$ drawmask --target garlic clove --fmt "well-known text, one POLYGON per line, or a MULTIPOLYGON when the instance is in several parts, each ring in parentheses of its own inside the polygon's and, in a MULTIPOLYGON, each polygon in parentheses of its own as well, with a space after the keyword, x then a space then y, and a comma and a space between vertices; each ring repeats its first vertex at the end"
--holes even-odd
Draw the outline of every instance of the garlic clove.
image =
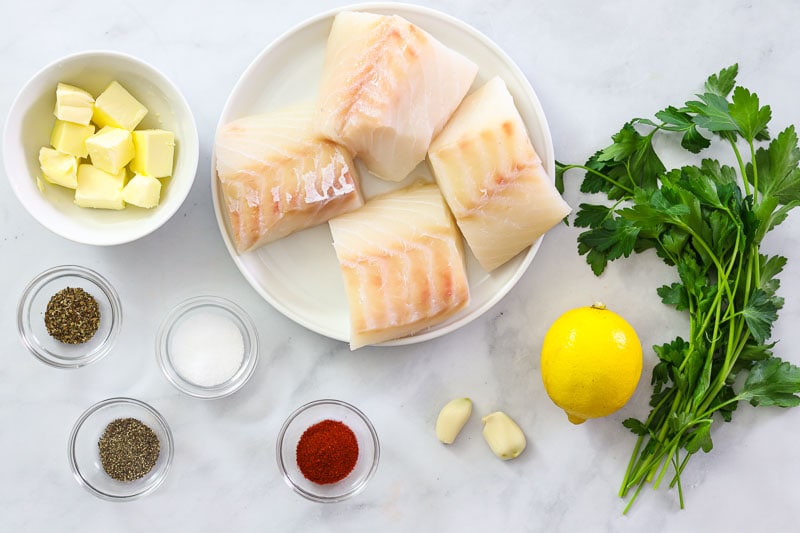
POLYGON ((470 416, 472 411, 472 401, 468 398, 456 398, 447 403, 440 411, 436 424, 436 433, 437 437, 442 443, 447 444, 453 443, 470 416))
POLYGON ((523 452, 526 447, 526 438, 520 427, 508 415, 501 411, 498 411, 482 417, 482 421, 484 425, 482 432, 484 438, 496 456, 503 460, 509 460, 517 457, 523 452))

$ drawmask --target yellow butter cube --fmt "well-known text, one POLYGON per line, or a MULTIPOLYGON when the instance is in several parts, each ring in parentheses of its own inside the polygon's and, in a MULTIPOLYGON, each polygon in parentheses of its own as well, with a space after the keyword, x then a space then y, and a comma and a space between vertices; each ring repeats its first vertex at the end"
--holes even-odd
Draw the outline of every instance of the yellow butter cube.
POLYGON ((39 155, 40 168, 45 179, 50 183, 73 189, 77 188, 77 169, 78 165, 76 157, 48 147, 41 147, 39 155))
POLYGON ((125 202, 131 204, 144 208, 152 208, 157 206, 160 198, 161 182, 156 178, 151 176, 140 174, 136 174, 128 181, 123 190, 123 198, 125 202))
POLYGON ((95 128, 92 124, 84 125, 60 120, 56 120, 54 127, 51 133, 50 143, 52 147, 61 152, 69 154, 78 157, 87 157, 88 154, 85 141, 95 133, 95 128))
POLYGON ((149 111, 121 85, 114 80, 95 100, 92 121, 100 127, 109 126, 133 131, 149 111))
POLYGON ((55 116, 60 120, 85 125, 89 124, 93 115, 94 99, 92 95, 86 91, 77 87, 63 83, 58 83, 56 91, 56 105, 54 111, 55 116))
POLYGON ((80 164, 77 170, 77 186, 75 194, 75 204, 82 207, 122 210, 125 206, 122 193, 125 182, 126 172, 124 168, 116 174, 108 173, 90 164, 80 164))
POLYGON ((139 130, 132 132, 135 154, 134 158, 131 163, 131 169, 135 172, 158 178, 168 177, 172 175, 175 142, 173 132, 157 129, 149 130, 139 130))
POLYGON ((106 126, 86 140, 86 147, 92 164, 100 169, 115 175, 134 158, 134 148, 131 133, 125 129, 106 126))

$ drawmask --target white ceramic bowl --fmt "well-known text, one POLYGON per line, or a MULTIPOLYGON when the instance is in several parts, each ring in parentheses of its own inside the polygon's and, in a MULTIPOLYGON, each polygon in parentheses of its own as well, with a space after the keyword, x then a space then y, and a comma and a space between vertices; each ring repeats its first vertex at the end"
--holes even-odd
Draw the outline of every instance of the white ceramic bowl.
POLYGON ((193 114, 179 89, 163 74, 150 64, 126 54, 110 51, 86 51, 62 58, 44 67, 21 90, 11 106, 4 131, 3 158, 7 177, 14 192, 27 211, 41 224, 56 234, 76 242, 94 245, 114 245, 132 241, 149 234, 165 223, 179 208, 190 191, 195 178, 199 156, 198 134, 193 114), (172 131, 176 137, 174 175, 162 181, 161 201, 156 208, 146 209, 130 206, 121 211, 81 208, 73 204, 74 193, 69 189, 45 183, 44 193, 38 188, 37 177, 41 175, 38 159, 39 147, 49 146, 50 133, 54 123, 55 90, 59 81, 83 88, 96 96, 113 80, 117 81, 150 110, 138 128, 160 128, 172 131))

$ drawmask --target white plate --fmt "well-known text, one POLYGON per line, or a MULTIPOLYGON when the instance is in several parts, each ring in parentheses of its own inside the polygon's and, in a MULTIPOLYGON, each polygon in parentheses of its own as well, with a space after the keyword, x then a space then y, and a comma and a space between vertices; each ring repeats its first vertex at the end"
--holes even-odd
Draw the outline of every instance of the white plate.
MULTIPOLYGON (((474 87, 481 85, 496 74, 506 82, 527 127, 532 141, 550 176, 554 176, 554 159, 551 135, 537 96, 521 71, 499 47, 475 29, 452 17, 427 8, 401 4, 374 3, 350 6, 321 14, 290 30, 267 47, 251 64, 236 84, 221 114, 218 127, 243 116, 277 109, 316 98, 327 38, 334 16, 344 9, 402 16, 478 64, 479 70, 474 87)), ((212 158, 212 189, 215 212, 224 241, 235 263, 247 280, 270 304, 292 320, 317 333, 343 341, 349 341, 349 314, 344 286, 327 224, 302 231, 248 253, 238 255, 227 230, 223 202, 216 177, 215 154, 212 158)), ((383 345, 400 345, 420 342, 438 337, 462 327, 486 312, 512 288, 529 266, 542 239, 490 274, 482 270, 472 255, 468 253, 467 270, 471 293, 471 305, 447 321, 415 335, 388 342, 383 345)), ((388 190, 403 187, 421 175, 430 179, 430 173, 423 162, 404 183, 388 183, 373 177, 360 165, 363 192, 367 198, 388 190)))

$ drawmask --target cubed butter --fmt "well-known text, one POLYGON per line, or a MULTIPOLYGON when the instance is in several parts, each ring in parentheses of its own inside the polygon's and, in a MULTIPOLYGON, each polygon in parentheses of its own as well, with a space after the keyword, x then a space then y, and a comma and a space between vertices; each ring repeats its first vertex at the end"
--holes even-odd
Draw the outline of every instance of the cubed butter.
POLYGON ((86 91, 77 87, 63 83, 58 83, 56 91, 56 105, 54 111, 55 116, 60 120, 84 125, 88 125, 92 119, 94 104, 95 101, 92 95, 86 91))
POLYGON ((98 208, 120 210, 125 207, 122 192, 125 184, 126 172, 124 168, 115 175, 104 171, 91 164, 80 164, 77 170, 77 186, 75 194, 75 204, 81 207, 98 208))
POLYGON ((123 190, 123 200, 127 203, 135 205, 144 208, 152 208, 157 206, 160 200, 161 182, 156 178, 151 176, 140 174, 136 174, 128 181, 123 190))
POLYGON ((172 132, 158 129, 132 131, 135 155, 131 163, 131 169, 135 172, 158 178, 172 176, 174 149, 174 136, 172 132))
POLYGON ((114 80, 95 100, 92 121, 100 127, 109 126, 133 131, 149 111, 121 85, 114 80))
POLYGON ((134 147, 130 130, 106 126, 87 139, 85 144, 92 164, 98 168, 112 174, 116 174, 134 158, 134 147))
POLYGON ((91 124, 85 125, 59 120, 57 119, 51 134, 50 142, 52 147, 61 152, 69 154, 78 157, 87 157, 86 140, 95 133, 95 127, 91 124))
POLYGON ((77 169, 78 165, 76 157, 48 147, 41 147, 39 155, 40 168, 45 179, 50 183, 73 189, 77 188, 77 169))

